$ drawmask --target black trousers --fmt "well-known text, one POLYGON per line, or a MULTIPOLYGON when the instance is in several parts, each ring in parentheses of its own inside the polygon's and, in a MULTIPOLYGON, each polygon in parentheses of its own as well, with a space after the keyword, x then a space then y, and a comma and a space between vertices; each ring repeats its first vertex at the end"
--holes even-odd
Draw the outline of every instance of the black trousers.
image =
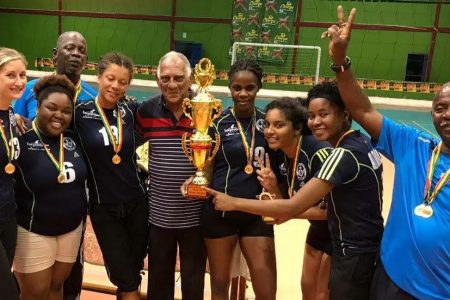
POLYGON ((19 294, 16 282, 11 271, 16 246, 17 236, 17 221, 15 216, 4 223, 0 223, 0 296, 1 299, 10 300, 14 300, 19 299, 19 294))
MULTIPOLYGON (((384 267, 379 260, 374 276, 372 284, 370 296, 370 300, 417 300, 417 299, 398 287, 389 277, 385 271, 384 267)), ((407 270, 404 271, 407 272, 407 270)))
POLYGON ((183 300, 204 300, 204 281, 206 262, 206 247, 199 227, 186 229, 168 229, 150 225, 149 236, 149 270, 147 300, 174 300, 174 274, 176 262, 177 246, 179 247, 181 275, 181 287, 183 300))
POLYGON ((330 293, 330 300, 365 300, 369 299, 370 289, 373 276, 375 269, 375 265, 377 256, 377 252, 371 253, 367 253, 344 255, 333 249, 331 264, 331 269, 329 285, 330 293))
POLYGON ((147 249, 148 225, 148 202, 147 198, 143 196, 125 203, 115 204, 90 204, 90 216, 93 228, 103 255, 104 260, 110 281, 117 286, 119 292, 130 292, 138 289, 141 282, 141 271, 143 268, 143 261, 146 255, 147 249))

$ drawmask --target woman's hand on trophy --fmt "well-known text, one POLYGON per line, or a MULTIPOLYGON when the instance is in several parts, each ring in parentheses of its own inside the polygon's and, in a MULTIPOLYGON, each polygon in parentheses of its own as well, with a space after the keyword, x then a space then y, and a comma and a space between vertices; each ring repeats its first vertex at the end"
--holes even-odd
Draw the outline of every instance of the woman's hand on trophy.
POLYGON ((187 188, 188 186, 192 181, 194 177, 192 176, 186 180, 180 187, 180 193, 181 193, 183 197, 187 197, 187 188))
POLYGON ((236 206, 235 205, 238 200, 237 199, 233 197, 206 187, 203 187, 207 192, 208 193, 213 196, 213 200, 212 200, 216 210, 223 211, 229 211, 236 210, 236 206))
POLYGON ((345 21, 345 17, 343 7, 339 5, 337 9, 338 19, 338 24, 335 24, 329 27, 327 31, 323 32, 321 38, 326 38, 327 36, 330 40, 329 45, 329 54, 335 64, 340 65, 344 64, 346 55, 347 48, 350 40, 352 24, 353 24, 356 13, 356 9, 354 7, 350 12, 347 21, 345 21))
POLYGON ((266 191, 274 193, 277 189, 277 179, 275 175, 275 174, 271 168, 269 154, 265 153, 265 164, 259 156, 257 158, 259 169, 256 170, 258 180, 262 186, 266 191))

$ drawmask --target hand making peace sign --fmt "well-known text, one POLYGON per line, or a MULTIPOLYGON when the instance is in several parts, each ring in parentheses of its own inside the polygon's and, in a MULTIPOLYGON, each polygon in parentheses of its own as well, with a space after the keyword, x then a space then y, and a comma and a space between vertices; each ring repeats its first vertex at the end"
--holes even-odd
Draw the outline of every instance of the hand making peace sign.
POLYGON ((330 38, 329 47, 329 54, 336 65, 341 65, 345 62, 346 52, 350 40, 351 32, 351 28, 356 14, 356 10, 354 7, 351 11, 346 22, 345 19, 344 11, 342 6, 338 6, 337 10, 338 16, 338 25, 335 24, 328 28, 326 32, 322 33, 322 38, 328 37, 330 38))

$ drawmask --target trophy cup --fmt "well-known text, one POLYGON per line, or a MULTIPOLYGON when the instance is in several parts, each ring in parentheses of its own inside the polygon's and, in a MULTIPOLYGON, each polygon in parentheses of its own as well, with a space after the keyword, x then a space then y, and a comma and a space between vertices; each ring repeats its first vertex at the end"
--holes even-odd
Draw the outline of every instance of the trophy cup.
POLYGON ((188 184, 186 197, 191 198, 208 198, 206 191, 201 187, 209 185, 204 173, 205 167, 209 165, 219 149, 220 143, 220 137, 218 133, 215 133, 214 142, 214 147, 212 147, 213 141, 208 133, 208 129, 216 118, 219 117, 222 111, 222 104, 221 100, 215 98, 208 92, 208 88, 212 83, 215 78, 214 66, 208 58, 202 58, 196 66, 194 72, 194 77, 195 81, 198 86, 197 95, 191 100, 187 98, 183 100, 183 112, 190 118, 195 129, 194 133, 189 139, 189 146, 187 142, 187 137, 188 133, 185 133, 182 138, 182 146, 185 154, 197 169, 196 173, 192 181, 188 184))

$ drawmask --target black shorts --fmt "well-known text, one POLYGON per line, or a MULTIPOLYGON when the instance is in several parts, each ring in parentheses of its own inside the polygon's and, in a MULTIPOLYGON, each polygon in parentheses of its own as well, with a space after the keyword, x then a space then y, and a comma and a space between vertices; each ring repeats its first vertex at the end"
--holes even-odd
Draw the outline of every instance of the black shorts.
POLYGON ((112 283, 117 286, 120 292, 130 292, 138 289, 141 282, 141 277, 140 273, 143 267, 143 261, 147 252, 148 224, 148 199, 143 194, 143 196, 125 203, 111 204, 102 204, 90 203, 90 216, 93 228, 103 255, 109 278, 112 283))
POLYGON ((263 221, 261 216, 236 211, 224 212, 215 210, 212 203, 209 199, 203 211, 201 222, 202 235, 206 238, 212 239, 225 237, 235 235, 242 237, 244 236, 259 237, 257 236, 266 237, 274 237, 273 225, 267 224, 263 221))
POLYGON ((377 256, 377 252, 370 253, 352 254, 344 256, 337 251, 333 251, 331 262, 331 269, 329 285, 330 295, 330 300, 365 300, 369 298, 371 284, 375 269, 375 265, 377 256))
POLYGON ((328 221, 310 221, 311 223, 307 234, 306 243, 310 246, 327 254, 331 257, 332 249, 332 245, 331 236, 328 227, 328 221))
POLYGON ((385 271, 384 267, 380 261, 378 261, 375 273, 373 279, 372 285, 370 293, 370 299, 373 300, 417 300, 417 299, 398 287, 390 278, 385 271))

